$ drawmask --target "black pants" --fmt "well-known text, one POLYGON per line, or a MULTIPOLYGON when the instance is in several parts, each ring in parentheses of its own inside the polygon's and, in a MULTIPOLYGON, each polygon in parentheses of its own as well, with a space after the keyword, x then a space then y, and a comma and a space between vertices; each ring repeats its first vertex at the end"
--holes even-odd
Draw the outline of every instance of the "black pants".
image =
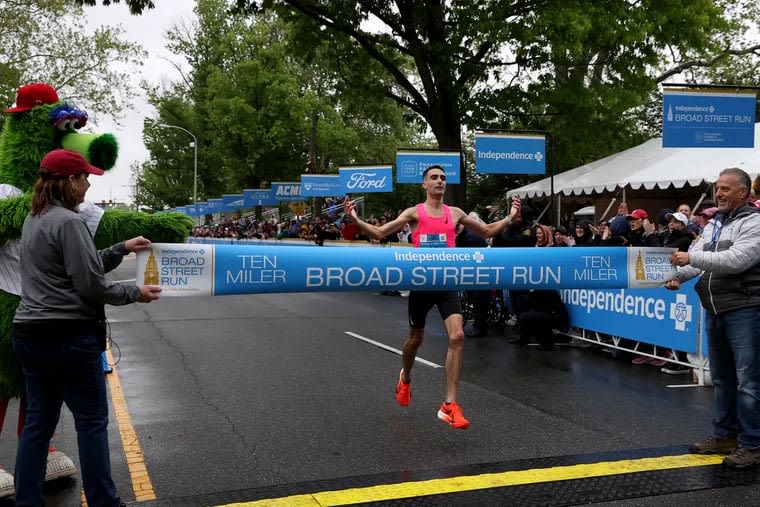
POLYGON ((530 342, 532 338, 541 345, 549 347, 553 345, 555 341, 552 330, 562 328, 562 323, 560 319, 548 312, 542 311, 527 311, 519 313, 518 320, 518 333, 521 340, 526 343, 530 342))
POLYGON ((473 307, 473 331, 486 333, 488 329, 488 310, 490 302, 490 291, 467 291, 468 298, 472 301, 473 307))

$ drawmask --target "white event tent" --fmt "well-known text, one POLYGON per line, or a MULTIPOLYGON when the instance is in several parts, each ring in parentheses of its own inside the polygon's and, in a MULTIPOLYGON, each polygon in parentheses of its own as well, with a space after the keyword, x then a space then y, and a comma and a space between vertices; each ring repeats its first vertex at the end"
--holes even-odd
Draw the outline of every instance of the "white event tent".
MULTIPOLYGON (((755 148, 662 148, 662 138, 651 139, 637 146, 554 176, 554 192, 563 196, 605 194, 625 188, 650 190, 654 189, 681 188, 685 186, 697 187, 716 181, 721 170, 730 167, 737 167, 745 170, 754 178, 760 171, 760 124, 755 124, 755 148)), ((544 179, 509 191, 508 196, 516 194, 524 198, 549 196, 551 192, 551 178, 544 179)))

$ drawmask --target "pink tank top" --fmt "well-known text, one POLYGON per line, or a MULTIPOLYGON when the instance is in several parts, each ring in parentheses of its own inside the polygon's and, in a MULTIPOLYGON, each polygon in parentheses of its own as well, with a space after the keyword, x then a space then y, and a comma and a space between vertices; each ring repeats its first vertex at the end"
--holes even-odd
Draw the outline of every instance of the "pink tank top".
POLYGON ((418 223, 412 235, 412 243, 414 247, 435 247, 439 248, 446 247, 454 247, 456 239, 456 230, 448 206, 443 205, 444 214, 440 217, 431 217, 426 213, 424 203, 415 205, 418 215, 418 223))

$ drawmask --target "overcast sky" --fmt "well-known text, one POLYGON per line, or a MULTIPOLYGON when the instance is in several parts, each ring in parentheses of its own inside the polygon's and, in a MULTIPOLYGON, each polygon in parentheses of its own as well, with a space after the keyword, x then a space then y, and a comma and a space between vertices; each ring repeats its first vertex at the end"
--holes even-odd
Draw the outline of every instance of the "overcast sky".
MULTIPOLYGON (((124 2, 106 7, 101 6, 84 8, 90 27, 120 25, 124 31, 123 38, 141 44, 148 53, 148 57, 143 66, 139 68, 140 75, 135 75, 134 82, 136 88, 142 78, 152 83, 179 80, 180 76, 167 61, 177 62, 181 60, 164 49, 166 43, 165 34, 174 24, 193 19, 194 0, 156 0, 154 9, 145 11, 141 16, 131 16, 124 2)), ((142 141, 142 126, 144 117, 155 117, 155 110, 148 104, 140 90, 140 98, 136 100, 133 109, 126 114, 121 126, 117 126, 110 118, 95 118, 92 129, 98 132, 111 132, 116 136, 120 147, 116 166, 103 176, 90 179, 91 187, 88 191, 88 199, 97 202, 104 200, 112 200, 116 202, 131 202, 133 193, 131 186, 131 166, 135 161, 142 162, 150 157, 142 141)))

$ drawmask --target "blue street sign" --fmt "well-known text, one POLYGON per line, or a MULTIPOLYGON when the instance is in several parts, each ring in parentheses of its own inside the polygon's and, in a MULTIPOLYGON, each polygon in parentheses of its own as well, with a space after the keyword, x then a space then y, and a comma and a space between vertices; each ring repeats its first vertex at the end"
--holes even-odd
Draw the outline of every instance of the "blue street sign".
POLYGON ((756 97, 755 93, 732 93, 677 91, 665 90, 663 96, 663 147, 687 147, 750 148, 754 147, 754 132, 756 97))
POLYGON ((272 189, 244 189, 243 192, 244 208, 251 208, 257 206, 273 206, 278 204, 278 202, 273 196, 272 189))
POLYGON ((341 195, 339 177, 337 174, 324 175, 310 174, 301 174, 301 195, 304 197, 329 197, 341 195))
POLYGON ((271 186, 273 197, 278 201, 303 201, 303 198, 301 194, 301 186, 300 182, 272 182, 271 186))
POLYGON ((456 184, 460 183, 460 152, 454 152, 418 151, 420 152, 406 151, 400 152, 396 154, 397 183, 422 183, 422 174, 426 168, 432 165, 440 165, 444 170, 448 184, 456 184))
POLYGON ((392 175, 392 166, 368 166, 364 167, 339 167, 340 193, 335 195, 343 195, 355 193, 368 193, 393 192, 392 175))
POLYGON ((478 173, 489 174, 546 174, 546 140, 544 136, 536 135, 492 134, 475 134, 475 168, 478 173))
POLYGON ((222 194, 222 211, 236 211, 243 208, 243 194, 222 194))
POLYGON ((223 202, 222 198, 217 198, 213 199, 207 199, 207 212, 211 214, 218 213, 222 210, 223 202))

